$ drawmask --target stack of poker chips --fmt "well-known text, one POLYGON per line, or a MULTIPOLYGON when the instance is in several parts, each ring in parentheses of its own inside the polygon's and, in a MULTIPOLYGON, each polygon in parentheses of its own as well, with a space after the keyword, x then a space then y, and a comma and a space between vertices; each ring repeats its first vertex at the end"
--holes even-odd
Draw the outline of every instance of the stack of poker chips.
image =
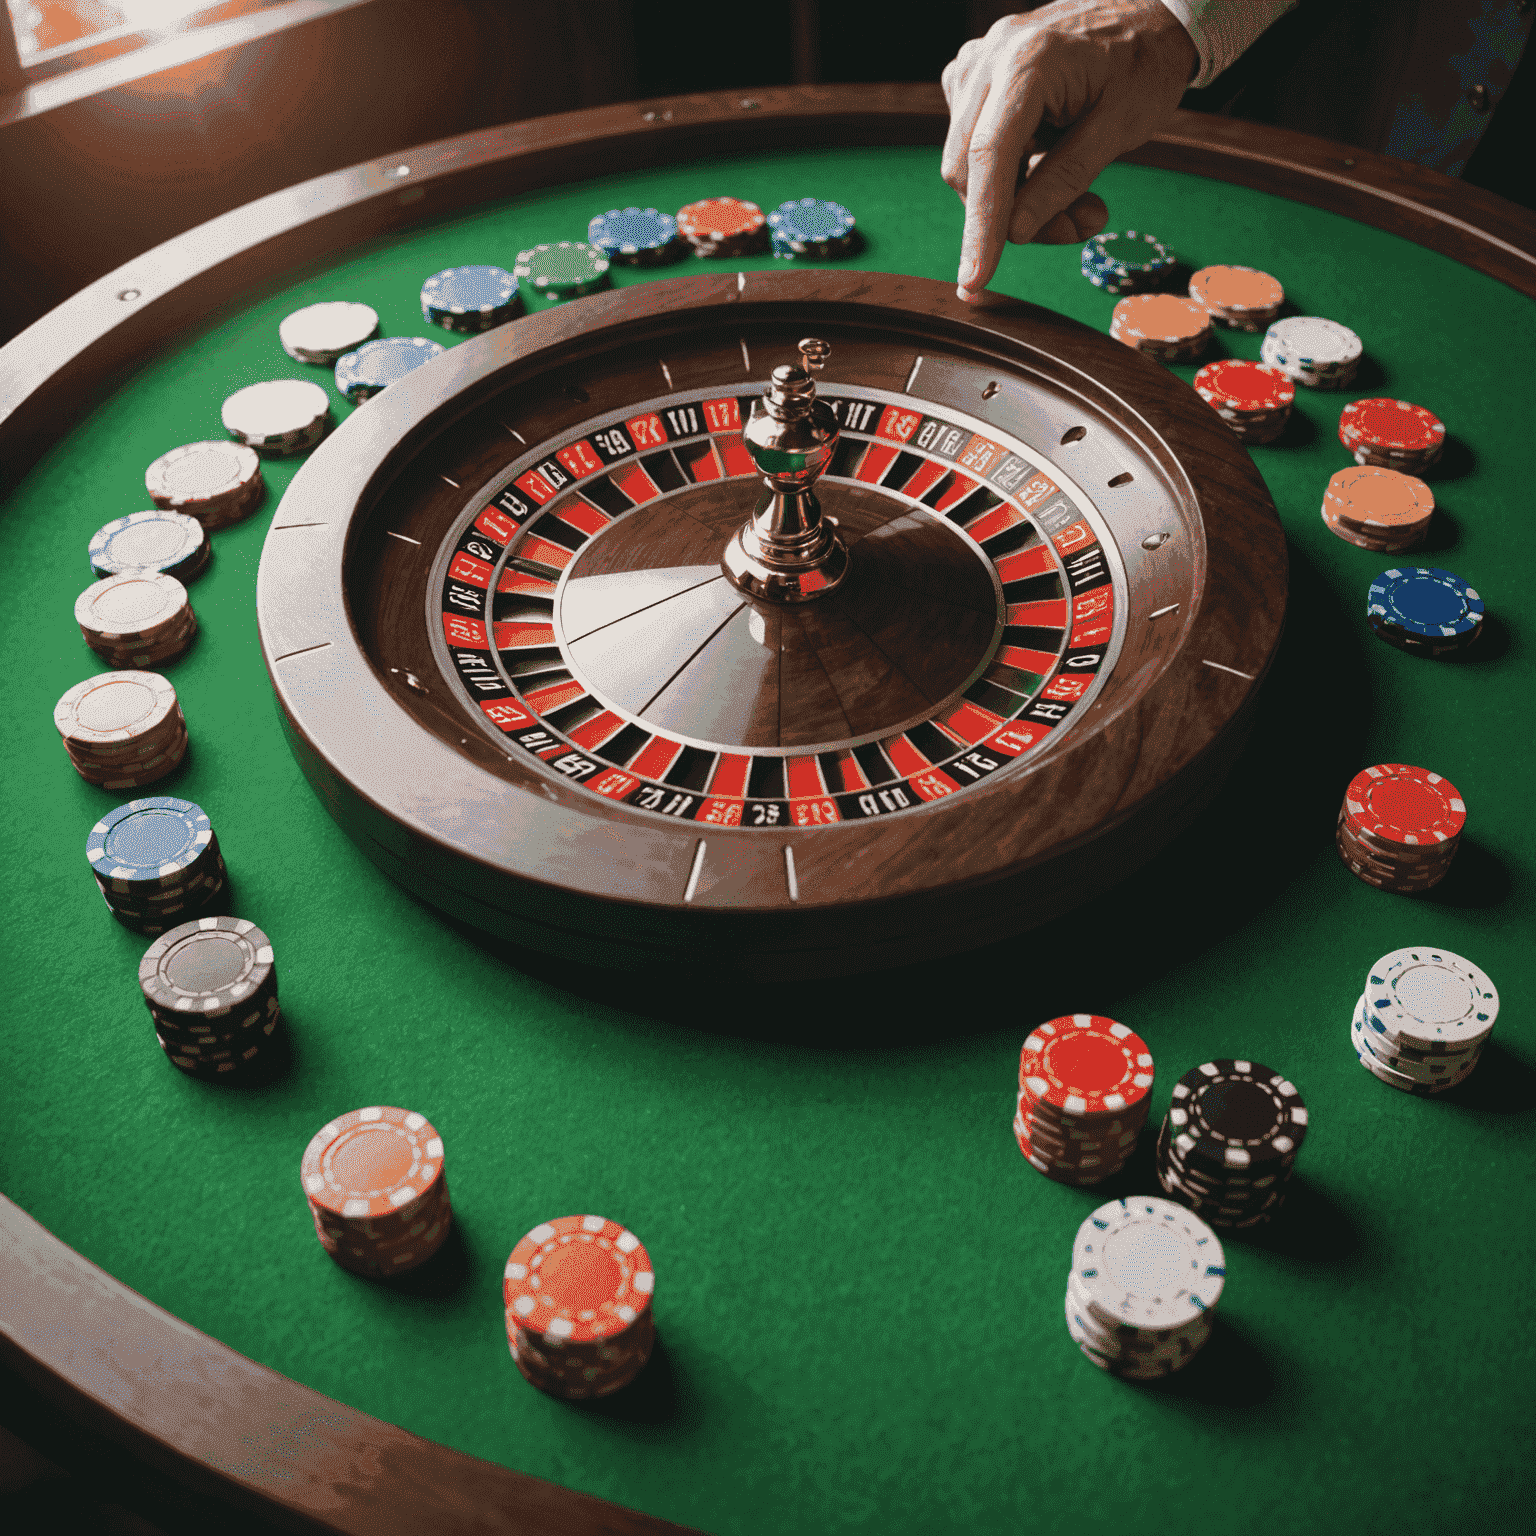
POLYGON ((519 252, 513 273, 525 293, 532 293, 552 304, 595 293, 610 286, 610 261, 603 252, 584 242, 561 241, 553 243, 543 243, 519 252))
POLYGON ((1122 299, 1115 305, 1109 335, 1163 364, 1193 361, 1204 352, 1212 335, 1212 324, 1208 312, 1190 299, 1168 294, 1144 293, 1122 299))
POLYGON ((365 401, 441 354, 445 349, 441 344, 424 337, 390 337, 369 342, 354 351, 345 354, 335 363, 334 378, 338 391, 355 404, 365 401))
POLYGON ((146 488, 155 506, 193 516, 208 533, 243 521, 259 504, 266 492, 258 456, 252 447, 221 441, 201 441, 179 446, 158 457, 145 471, 146 488))
POLYGON ((1346 326, 1322 317, 1293 316, 1273 322, 1269 327, 1261 345, 1261 361, 1280 369, 1295 382, 1320 390, 1338 390, 1348 388, 1353 382, 1364 350, 1358 335, 1346 326))
POLYGON ((1426 408, 1405 401, 1383 398, 1368 398, 1346 404, 1342 411, 1337 436, 1359 465, 1372 465, 1411 474, 1421 474, 1440 459, 1447 433, 1443 422, 1426 408))
POLYGON ((1322 521, 1336 536, 1361 548, 1382 552, 1395 552, 1416 546, 1427 537, 1435 505, 1432 491, 1421 479, 1390 469, 1368 466, 1352 466, 1334 473, 1327 484, 1321 510, 1322 521))
POLYGON ((539 1224, 516 1244, 505 1267, 503 1294, 510 1351, 519 1370, 532 1385, 553 1396, 570 1400, 607 1396, 629 1383, 649 1359, 655 1340, 653 1309, 654 1274, 649 1256, 638 1238, 619 1224, 596 1215, 574 1215, 539 1224))
POLYGON ((1085 1356, 1106 1372, 1130 1379, 1157 1379, 1186 1366, 1211 1335, 1214 1310, 1224 1287, 1225 1261, 1220 1239, 1199 1216, 1179 1205, 1156 1197, 1142 1196, 1105 1203, 1084 1219, 1076 1235, 1064 1303, 1068 1332, 1085 1356))
POLYGON ((1214 319, 1230 328, 1255 333, 1265 329, 1277 318, 1285 300, 1283 286, 1272 275, 1250 267, 1237 265, 1213 265, 1199 269, 1191 276, 1188 286, 1189 297, 1208 311, 1214 319))
POLYGON ((1487 607, 1477 591, 1453 572, 1439 568, 1391 568, 1379 574, 1368 590, 1366 617, 1371 629, 1380 639, 1412 654, 1435 656, 1462 654, 1475 644, 1482 631, 1487 607))
POLYGON ((1306 1106, 1295 1086, 1268 1066, 1245 1060, 1221 1059, 1205 1063, 1185 1074, 1174 1086, 1171 1105, 1160 1132, 1156 1148, 1157 1175, 1164 1191, 1216 1227, 1249 1227, 1266 1222, 1280 1209, 1308 1123, 1306 1106))
POLYGON ((1279 369, 1236 359, 1224 359, 1207 364, 1196 372, 1193 382, 1196 392, 1220 415, 1241 442, 1263 444, 1272 442, 1283 433, 1290 417, 1295 397, 1295 386, 1279 369))
POLYGON ((130 571, 161 572, 185 584, 198 577, 208 565, 212 546, 200 521, 182 513, 157 508, 133 513, 104 524, 92 537, 87 550, 92 572, 96 578, 106 578, 130 571))
POLYGON ((370 305, 349 301, 325 301, 309 305, 286 316, 279 326, 279 340, 285 351, 296 360, 307 364, 331 366, 344 354, 364 344, 376 334, 379 326, 379 315, 370 305))
POLYGON ((73 612, 86 643, 112 667, 147 670, 182 656, 197 633, 197 621, 185 586, 172 575, 148 570, 132 570, 98 580, 79 595, 73 612))
POLYGON ((677 220, 671 215, 655 209, 631 206, 623 209, 613 209, 593 217, 588 224, 588 243, 611 262, 639 266, 652 266, 665 264, 686 253, 688 246, 680 237, 677 220))
POLYGON ((1345 792, 1336 828, 1336 844, 1342 860, 1357 879, 1378 889, 1406 895, 1430 889, 1446 876, 1455 855, 1466 821, 1466 806, 1455 786, 1442 776, 1410 764, 1379 764, 1364 769, 1354 776, 1345 792))
POLYGON ((281 1020, 272 947, 266 935, 248 921, 236 917, 207 915, 172 928, 153 942, 142 959, 138 977, 162 1049, 174 1066, 197 1080, 239 1084, 259 1081, 276 1057, 277 1030, 281 1020))
POLYGON ((195 803, 168 795, 138 799, 114 808, 91 828, 87 842, 87 859, 108 910, 127 927, 150 937, 158 936, 197 917, 222 910, 228 872, 208 816, 195 803))
POLYGON ((451 331, 474 333, 483 332, 512 320, 521 308, 517 278, 503 268, 493 265, 468 265, 441 270, 428 277, 423 284, 419 296, 422 315, 429 322, 451 331))
POLYGON ((142 788, 164 778, 181 764, 188 746, 188 731, 174 688, 166 678, 153 672, 121 671, 90 677, 64 693, 55 708, 54 721, 73 765, 82 778, 104 789, 121 790, 142 788))
POLYGON ((1081 270, 1083 277, 1095 286, 1116 295, 1145 292, 1155 287, 1175 265, 1174 254, 1152 235, 1128 230, 1123 233, 1105 233, 1092 237, 1081 249, 1081 270))
POLYGON ((225 430, 234 441, 272 456, 286 456, 307 452, 319 444, 330 422, 330 402, 325 389, 310 381, 279 378, 250 385, 225 398, 220 412, 225 430))
POLYGON ((766 216, 757 204, 732 197, 715 197, 690 203, 679 210, 677 220, 679 232, 698 256, 728 258, 763 253, 768 247, 766 216))
POLYGON ((1128 1160, 1147 1115, 1155 1067, 1146 1043, 1126 1026, 1103 1016, 1080 1014, 1056 1018, 1034 1028, 1021 1051, 1014 1131, 1020 1150, 1033 1167, 1056 1181, 1076 1185, 1094 1185, 1120 1171, 1128 1160))
POLYGON ((856 245, 855 217, 843 204, 807 197, 786 201, 767 216, 773 255, 782 258, 834 259, 850 254, 856 245))
POLYGON ((1378 960, 1369 973, 1351 1023, 1351 1040, 1361 1065, 1379 1079, 1413 1095, 1433 1095, 1452 1089, 1470 1076, 1495 1024, 1500 1000, 1492 981, 1471 962, 1446 950, 1418 947, 1396 950, 1378 960))
POLYGON ((422 1114, 390 1106, 373 1106, 346 1113, 324 1126, 308 1143, 301 1162, 301 1178, 319 1242, 341 1268, 372 1279, 404 1274, 426 1262, 442 1247, 451 1227, 452 1215, 444 1167, 444 1141, 422 1114))

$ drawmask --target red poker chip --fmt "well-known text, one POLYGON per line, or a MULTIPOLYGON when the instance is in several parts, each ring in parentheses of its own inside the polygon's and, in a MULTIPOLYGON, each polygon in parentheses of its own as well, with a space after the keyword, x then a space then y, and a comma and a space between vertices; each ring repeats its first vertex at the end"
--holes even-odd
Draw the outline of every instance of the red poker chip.
POLYGON ((1344 813, 1351 828, 1389 844, 1421 845, 1445 842, 1460 836, 1466 821, 1466 806, 1455 786, 1438 774, 1413 765, 1383 764, 1366 768, 1353 778, 1345 792, 1344 813))
POLYGON ((624 1332, 649 1313, 655 1279, 649 1256, 637 1237, 617 1223, 595 1215, 574 1215, 540 1224, 522 1238, 510 1255, 504 1273, 503 1297, 509 1324, 524 1328, 531 1334, 566 1344, 587 1343, 624 1332))
POLYGON ((1443 445, 1446 433, 1444 425, 1429 409, 1404 401, 1373 397, 1344 406, 1340 419, 1339 438, 1347 448, 1370 447, 1418 452, 1436 451, 1443 445))
POLYGON ((719 241, 757 234, 766 227, 766 217, 760 207, 754 203, 732 197, 718 197, 692 202, 679 210, 677 220, 679 229, 687 238, 719 241))
POLYGON ((1271 366, 1235 359, 1222 359, 1205 365, 1195 374, 1193 386, 1203 399, 1219 409, 1223 407, 1246 411, 1269 411, 1287 408, 1295 402, 1295 385, 1282 371, 1271 366))
POLYGON ((1104 1016, 1080 1014, 1060 1017, 1035 1027, 1025 1042, 1020 1057, 1020 1082, 1032 1101, 1073 1115, 1119 1113, 1147 1098, 1154 1079, 1154 1061, 1144 1041, 1126 1026, 1104 1016))

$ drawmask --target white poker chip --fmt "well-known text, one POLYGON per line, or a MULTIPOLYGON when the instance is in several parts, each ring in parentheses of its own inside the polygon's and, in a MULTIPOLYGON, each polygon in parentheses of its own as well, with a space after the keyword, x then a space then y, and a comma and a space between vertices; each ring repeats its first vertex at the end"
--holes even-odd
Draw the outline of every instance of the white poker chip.
POLYGON ((1072 1269, 1080 1293, 1088 1298, 1093 1311, 1106 1322, 1160 1330, 1184 1328, 1215 1307, 1224 1286, 1225 1264, 1221 1243, 1209 1226, 1185 1207, 1157 1197, 1142 1196, 1109 1202, 1096 1209, 1080 1226, 1073 1246, 1072 1269))
POLYGON ((1486 1040, 1493 1030, 1499 1007, 1498 994, 1490 978, 1473 963, 1449 951, 1423 947, 1411 947, 1390 952, 1372 967, 1366 986, 1366 1025, 1387 1040, 1429 1051, 1464 1051, 1486 1040))
POLYGON ((306 447, 322 433, 330 411, 329 397, 322 387, 312 382, 293 379, 280 379, 249 385, 227 398, 222 405, 222 423, 233 439, 254 448, 273 448, 284 452, 301 440, 306 447))
POLYGON ((1275 321, 1267 330, 1263 346, 1294 363, 1313 368, 1323 367, 1342 368, 1358 363, 1363 353, 1363 345, 1359 336, 1348 327, 1323 317, 1307 316, 1292 316, 1275 321))
POLYGON ((309 305, 286 316, 279 325, 279 338, 285 351, 299 361, 321 364, 333 364, 343 353, 355 349, 373 336, 379 328, 379 316, 371 306, 359 302, 341 301, 326 301, 309 305))

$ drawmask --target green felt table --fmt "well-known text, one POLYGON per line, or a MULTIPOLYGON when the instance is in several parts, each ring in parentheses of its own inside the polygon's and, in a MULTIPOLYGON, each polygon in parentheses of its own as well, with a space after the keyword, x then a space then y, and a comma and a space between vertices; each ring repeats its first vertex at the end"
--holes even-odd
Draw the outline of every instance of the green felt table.
MULTIPOLYGON (((0 769, 8 789, 0 930, 6 980, 3 1193, 60 1239, 142 1296, 260 1364, 421 1437, 654 1516, 717 1532, 1112 1531, 1132 1524, 1439 1532, 1510 1519, 1530 1501, 1533 1339, 1515 1304, 1532 1262, 1533 838, 1528 765, 1533 674, 1525 618, 1536 559, 1527 460, 1536 304, 1522 291, 1424 244, 1293 198, 1164 166, 1115 164, 1095 183, 1118 227, 1155 231, 1189 263, 1250 262, 1279 276, 1296 311, 1338 318, 1361 333, 1367 360, 1348 395, 1299 391, 1292 430, 1253 454, 1279 509, 1291 556, 1288 626, 1248 744, 1218 801, 1187 835, 1087 909, 978 954, 845 981, 726 992, 681 970, 612 976, 486 946, 388 882, 330 819, 284 744, 258 640, 253 594, 267 524, 301 462, 267 462, 268 499, 248 521, 215 535, 213 563, 191 590, 202 634, 169 669, 191 728, 189 760, 162 788, 206 807, 229 860, 236 910, 272 935, 294 1059, 279 1082, 245 1092, 188 1080, 159 1053, 135 978, 145 943, 105 912, 83 856, 87 830, 117 799, 74 775, 50 719, 58 695, 99 668, 72 620, 92 530, 145 504, 144 467, 175 443, 220 436, 220 402, 242 384, 301 373, 327 386, 338 420, 355 407, 280 350, 277 323, 299 305, 336 297, 372 303, 387 335, 428 334, 416 298, 423 278, 446 265, 511 260, 533 241, 581 238, 593 212, 731 193, 771 207, 789 196, 835 196, 857 212, 869 269, 952 279, 963 211, 940 179, 936 144, 824 145, 689 157, 486 199, 249 284, 133 362, 68 422, 7 497, 0 520, 8 690, 0 769), (1102 1199, 1155 1190, 1150 1131, 1126 1172, 1096 1191, 1058 1186, 1024 1163, 1010 1133, 1019 1045, 1034 1022, 1072 1010, 1107 1013, 1140 1031, 1155 1053, 1154 1128, 1180 1073, 1213 1056, 1258 1058, 1295 1080, 1312 1117, 1287 1206, 1270 1228, 1226 1237, 1228 1276, 1214 1339, 1186 1372, 1150 1389, 1096 1371, 1067 1338, 1061 1306, 1073 1233, 1102 1199), (1447 422, 1451 442, 1432 480, 1440 511, 1419 561, 1453 568, 1484 593, 1491 618, 1480 650, 1460 664, 1414 658, 1376 641, 1364 622, 1366 585, 1390 560, 1340 542, 1319 520, 1323 485, 1348 459, 1335 434, 1344 400, 1383 393, 1425 403, 1447 422), (524 1384, 507 1352, 499 1292, 506 1253, 540 1219, 584 1210, 613 1216, 642 1236, 657 1267, 658 1354, 635 1385, 597 1405, 558 1403, 524 1384), (417 1107, 443 1132, 457 1230, 428 1268, 387 1285, 342 1273, 317 1245, 297 1176, 300 1152, 326 1118, 369 1102, 417 1107), (1447 946, 1482 965, 1503 993, 1503 1015, 1474 1077, 1443 1098, 1407 1097, 1363 1072, 1348 1041, 1350 1014, 1372 960, 1410 942, 1447 946), (1450 777, 1469 805, 1466 840, 1445 883, 1420 898, 1389 895, 1350 878, 1333 847, 1342 787, 1361 765, 1416 762, 1450 777)), ((1009 247, 994 286, 1104 329, 1115 301, 1079 276, 1077 248, 1009 247)), ((1257 359, 1260 337, 1222 331, 1214 354, 1257 359)), ((615 267, 619 285, 677 275, 615 267)))

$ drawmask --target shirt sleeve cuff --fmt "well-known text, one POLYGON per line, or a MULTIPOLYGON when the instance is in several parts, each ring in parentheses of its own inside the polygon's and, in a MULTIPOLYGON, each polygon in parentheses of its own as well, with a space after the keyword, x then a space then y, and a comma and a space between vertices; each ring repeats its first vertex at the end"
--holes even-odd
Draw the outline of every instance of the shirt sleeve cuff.
POLYGON ((1199 68, 1187 88, 1199 88, 1208 85, 1223 72, 1276 20, 1294 6, 1297 0, 1160 0, 1189 33, 1199 53, 1199 68))

